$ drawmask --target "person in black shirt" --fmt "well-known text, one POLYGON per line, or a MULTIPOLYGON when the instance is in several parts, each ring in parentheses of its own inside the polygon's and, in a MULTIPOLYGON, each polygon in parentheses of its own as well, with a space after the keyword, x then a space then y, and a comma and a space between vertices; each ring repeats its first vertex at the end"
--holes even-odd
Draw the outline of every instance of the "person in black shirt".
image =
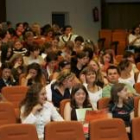
POLYGON ((7 63, 3 63, 1 68, 1 72, 2 74, 0 80, 0 92, 2 88, 6 86, 11 86, 16 85, 16 82, 13 77, 11 71, 12 67, 11 64, 6 62, 7 63))
POLYGON ((56 82, 51 82, 50 84, 46 86, 47 98, 48 100, 53 102, 54 106, 58 108, 58 110, 60 106, 60 102, 64 99, 69 99, 70 97, 70 90, 74 84, 75 82, 75 74, 73 73, 68 69, 65 69, 61 71, 55 81, 56 82))
POLYGON ((80 73, 87 64, 89 59, 88 54, 86 52, 80 51, 79 52, 78 51, 76 55, 73 59, 72 57, 71 64, 71 70, 74 74, 75 72, 76 77, 79 78, 79 75, 80 73))
POLYGON ((126 132, 127 130, 129 137, 131 133, 130 131, 131 125, 131 121, 134 116, 134 102, 132 97, 129 97, 129 96, 126 85, 123 83, 118 83, 114 85, 111 90, 111 100, 109 106, 109 110, 111 113, 113 118, 119 118, 123 120, 125 124, 126 128, 126 132))

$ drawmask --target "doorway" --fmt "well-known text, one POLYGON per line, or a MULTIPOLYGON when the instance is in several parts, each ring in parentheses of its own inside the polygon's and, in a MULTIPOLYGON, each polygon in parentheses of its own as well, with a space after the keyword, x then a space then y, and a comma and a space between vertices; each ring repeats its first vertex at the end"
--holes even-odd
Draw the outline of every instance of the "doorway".
POLYGON ((52 24, 58 24, 60 28, 64 27, 67 23, 68 25, 68 13, 66 12, 60 12, 62 13, 58 12, 52 12, 52 24))

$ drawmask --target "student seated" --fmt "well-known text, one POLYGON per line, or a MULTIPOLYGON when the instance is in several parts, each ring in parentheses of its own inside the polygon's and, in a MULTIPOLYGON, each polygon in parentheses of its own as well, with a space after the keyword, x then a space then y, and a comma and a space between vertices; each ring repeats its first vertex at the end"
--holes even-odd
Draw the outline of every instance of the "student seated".
POLYGON ((58 74, 58 75, 56 79, 54 79, 51 83, 46 86, 46 89, 47 95, 46 95, 48 100, 53 102, 54 106, 58 108, 58 110, 60 106, 60 102, 64 99, 69 99, 70 97, 70 90, 74 84, 75 82, 75 74, 70 71, 71 70, 66 69, 62 71, 58 74))
POLYGON ((129 96, 126 85, 123 83, 118 83, 114 85, 111 89, 111 100, 109 106, 109 110, 112 115, 113 118, 119 118, 123 120, 125 124, 126 128, 126 130, 130 136, 131 131, 130 133, 131 128, 130 130, 131 125, 131 121, 134 117, 134 101, 132 97, 129 97, 129 96))
POLYGON ((36 128, 38 135, 39 140, 43 140, 44 138, 44 129, 45 125, 49 123, 51 120, 56 121, 63 121, 63 119, 60 115, 55 108, 52 103, 48 102, 46 99, 46 94, 45 87, 40 83, 35 83, 37 84, 33 84, 29 89, 26 95, 26 96, 23 101, 22 101, 20 110, 21 114, 20 113, 21 122, 25 124, 34 124, 36 128))
MULTIPOLYGON (((118 67, 117 67, 113 65, 112 65, 108 67, 107 72, 107 77, 109 84, 108 82, 108 86, 107 84, 103 89, 103 94, 102 92, 103 97, 111 97, 111 89, 113 85, 119 83, 120 72, 119 71, 118 67)), ((127 87, 128 91, 131 95, 135 95, 136 93, 135 89, 129 84, 125 84, 127 87)))
POLYGON ((15 79, 14 79, 12 74, 11 71, 12 67, 11 64, 6 62, 7 63, 3 63, 1 69, 1 75, 2 73, 0 80, 0 92, 3 87, 16 85, 16 83, 15 79))
POLYGON ((81 84, 76 84, 72 89, 71 95, 70 102, 66 103, 64 111, 64 119, 68 121, 71 120, 77 120, 76 111, 76 109, 87 108, 92 108, 92 107, 89 101, 88 93, 85 87, 81 84))

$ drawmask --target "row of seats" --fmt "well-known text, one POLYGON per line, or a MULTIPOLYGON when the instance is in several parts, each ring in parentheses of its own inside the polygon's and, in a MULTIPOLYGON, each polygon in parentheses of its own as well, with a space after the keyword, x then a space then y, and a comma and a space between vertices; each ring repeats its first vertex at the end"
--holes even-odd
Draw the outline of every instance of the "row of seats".
POLYGON ((125 30, 114 30, 114 31, 110 29, 103 29, 99 31, 99 45, 100 49, 107 49, 111 48, 114 49, 115 53, 118 54, 123 54, 124 51, 126 46, 127 46, 128 43, 127 38, 129 33, 125 30))
MULTIPOLYGON (((104 140, 102 139, 111 140, 129 140, 125 128, 124 122, 120 119, 114 118, 116 119, 104 119, 90 122, 89 127, 89 134, 90 140, 104 140)), ((66 121, 62 122, 51 122, 45 126, 45 140, 85 140, 84 134, 83 131, 83 126, 80 122, 74 121, 66 121)), ((1 126, 0 127, 0 140, 32 140, 38 140, 37 133, 34 125, 28 124, 9 124, 1 126)), ((139 130, 140 128, 140 118, 136 118, 132 120, 132 136, 133 140, 139 140, 140 136, 139 130)))
MULTIPOLYGON (((2 102, 0 104, 0 131, 2 126, 3 127, 6 124, 11 124, 12 126, 13 122, 15 125, 18 121, 19 123, 19 111, 17 112, 18 108, 19 110, 19 105, 20 101, 24 98, 26 93, 28 89, 28 87, 18 86, 15 86, 11 87, 7 87, 3 88, 2 93, 2 95, 4 95, 8 101, 2 102), (7 97, 6 95, 7 92, 7 97), (14 104, 15 101, 15 106, 14 104), (10 98, 8 98, 9 96, 10 98), (11 98, 11 100, 9 99, 11 98), (16 111, 16 115, 15 113, 16 111)), ((107 108, 110 100, 110 98, 103 98, 99 100, 98 105, 98 109, 100 109, 107 108)), ((138 102, 140 98, 140 97, 135 97, 134 100, 135 113, 135 117, 139 116, 138 115, 138 102)), ((63 100, 60 104, 60 113, 62 116, 63 118, 64 112, 64 104, 69 101, 70 101, 68 98, 67 100, 63 100)), ((90 128, 90 133, 92 130, 92 132, 91 136, 93 133, 93 131, 91 127, 90 128)), ((69 130, 65 130, 66 133, 69 130)), ((47 140, 48 140, 48 134, 47 136, 47 140)), ((97 119, 96 122, 98 122, 97 119)), ((96 132, 94 135, 95 136, 96 132)), ((1 138, 1 133, 0 136, 1 138)), ((6 140, 8 139, 3 139, 6 140)), ((113 118, 112 120, 114 120, 113 118)), ((57 121, 56 123, 58 123, 57 121)), ((11 135, 13 135, 12 133, 11 135)), ((15 138, 14 140, 16 140, 15 138)), ((51 138, 50 140, 52 140, 51 138)), ((55 140, 54 138, 53 140, 55 140)), ((58 138, 57 140, 59 140, 58 138)), ((110 125, 110 122, 109 123, 110 125)), ((48 126, 49 128, 49 125, 48 126)), ((60 125, 59 126, 60 128, 60 125)), ((60 131, 61 133, 61 130, 60 131)))
MULTIPOLYGON (((27 92, 28 88, 27 86, 14 86, 10 87, 5 87, 3 88, 1 93, 2 95, 3 96, 4 96, 6 101, 10 102, 13 107, 15 110, 17 119, 19 119, 19 107, 20 103, 23 99, 25 96, 27 92)), ((102 109, 107 107, 110 99, 108 98, 103 98, 99 100, 98 103, 98 109, 102 109)), ((63 118, 64 114, 64 109, 66 102, 70 101, 70 99, 64 99, 66 100, 62 100, 60 104, 60 113, 62 116, 63 118)), ((135 115, 137 118, 138 114, 137 112, 138 108, 138 105, 139 97, 135 97, 134 99, 135 107, 135 115)), ((138 94, 139 92, 140 94, 140 83, 136 83, 134 86, 138 94)))
POLYGON ((15 111, 17 120, 19 120, 19 107, 21 102, 24 98, 27 92, 28 88, 27 86, 9 86, 2 88, 1 93, 1 94, 5 101, 7 101, 11 103, 15 111))

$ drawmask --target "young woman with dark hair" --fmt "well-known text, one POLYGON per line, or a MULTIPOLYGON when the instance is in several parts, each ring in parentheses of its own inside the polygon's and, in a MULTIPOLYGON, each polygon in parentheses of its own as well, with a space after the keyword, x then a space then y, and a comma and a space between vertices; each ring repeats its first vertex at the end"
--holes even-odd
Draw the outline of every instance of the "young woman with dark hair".
POLYGON ((11 63, 12 67, 11 71, 13 75, 13 76, 17 83, 19 83, 19 79, 20 75, 24 73, 25 72, 25 68, 22 54, 13 54, 13 55, 9 61, 11 63))
POLYGON ((135 83, 135 75, 133 70, 132 72, 132 63, 128 60, 123 60, 119 63, 118 67, 120 71, 120 75, 119 80, 120 83, 125 83, 131 85, 133 88, 133 86, 135 83))
POLYGON ((118 83, 114 85, 111 90, 111 99, 109 107, 109 110, 112 115, 113 118, 120 118, 124 121, 128 134, 130 134, 131 119, 132 120, 134 116, 134 102, 132 97, 129 97, 129 96, 126 85, 122 83, 118 83))
POLYGON ((44 86, 46 83, 45 77, 42 73, 41 66, 37 63, 33 63, 27 66, 27 70, 25 74, 25 76, 24 74, 20 81, 20 84, 25 86, 29 86, 33 84, 34 83, 42 83, 44 86))
POLYGON ((79 83, 80 84, 75 84, 77 85, 73 86, 71 94, 70 102, 66 103, 64 111, 64 119, 67 120, 77 120, 76 111, 76 109, 85 108, 92 108, 91 103, 90 105, 88 93, 86 89, 83 85, 79 83))
POLYGON ((103 53, 100 57, 100 59, 99 57, 100 61, 99 64, 102 71, 105 72, 106 72, 107 68, 111 65, 109 64, 114 64, 114 60, 112 52, 111 52, 108 50, 104 52, 103 53))

